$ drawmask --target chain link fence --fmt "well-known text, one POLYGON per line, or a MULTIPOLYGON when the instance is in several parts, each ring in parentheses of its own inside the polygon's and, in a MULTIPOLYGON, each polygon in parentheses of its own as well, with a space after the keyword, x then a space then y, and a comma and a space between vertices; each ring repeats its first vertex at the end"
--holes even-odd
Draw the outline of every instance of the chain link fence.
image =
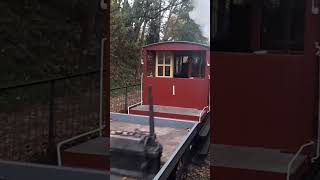
POLYGON ((135 104, 141 101, 141 85, 139 84, 135 84, 137 85, 132 85, 118 88, 114 88, 110 90, 110 111, 113 112, 122 112, 126 113, 127 111, 128 106, 135 104))
POLYGON ((100 76, 99 71, 92 71, 71 76, 29 83, 10 87, 0 88, 0 159, 51 164, 56 164, 55 152, 57 143, 63 140, 94 129, 99 127, 99 85, 100 76))

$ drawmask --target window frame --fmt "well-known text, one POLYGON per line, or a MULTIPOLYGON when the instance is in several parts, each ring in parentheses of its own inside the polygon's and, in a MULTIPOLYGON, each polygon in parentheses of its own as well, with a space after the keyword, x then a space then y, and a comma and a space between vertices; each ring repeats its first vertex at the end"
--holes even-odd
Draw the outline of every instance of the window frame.
MULTIPOLYGON (((281 0, 274 2, 274 9, 276 13, 272 13, 272 8, 267 8, 270 6, 265 6, 265 1, 243 1, 250 4, 254 16, 251 20, 251 36, 249 40, 249 47, 243 49, 240 47, 229 47, 228 44, 230 40, 229 30, 226 36, 223 31, 224 17, 230 9, 228 5, 228 1, 219 1, 218 4, 216 13, 213 18, 217 18, 217 31, 212 43, 217 43, 213 50, 221 52, 241 52, 250 53, 256 51, 265 50, 269 53, 286 54, 303 54, 305 51, 305 24, 306 22, 305 15, 307 8, 304 0, 291 0, 286 3, 281 0), (274 27, 272 18, 272 14, 277 14, 281 14, 281 17, 278 15, 278 23, 283 25, 274 27), (288 11, 280 11, 285 7, 290 6, 290 8, 284 8, 288 11), (286 19, 290 19, 285 21, 286 24, 281 23, 286 19), (269 31, 265 31, 266 28, 269 31)), ((228 17, 230 19, 230 13, 228 17)))
MULTIPOLYGON (((174 54, 174 66, 173 70, 174 70, 173 78, 184 79, 206 79, 206 75, 207 71, 206 66, 207 66, 207 62, 206 55, 207 57, 206 51, 200 50, 194 50, 196 51, 191 51, 186 53, 182 52, 183 53, 174 54), (185 77, 178 77, 176 72, 177 66, 177 58, 179 58, 182 62, 184 58, 184 57, 193 58, 198 57, 199 59, 199 69, 197 69, 198 73, 196 73, 200 76, 192 76, 192 73, 193 75, 195 68, 194 70, 193 65, 190 66, 191 68, 191 76, 185 77), (201 71, 198 71, 199 70, 201 71)), ((182 70, 181 68, 180 71, 182 70)), ((188 65, 189 66, 189 62, 188 65)), ((183 65, 183 62, 182 63, 183 65)))
POLYGON ((155 69, 156 73, 155 71, 156 76, 154 77, 163 78, 173 78, 173 74, 174 74, 173 72, 174 68, 173 70, 174 63, 173 65, 174 60, 173 57, 174 59, 174 54, 172 52, 168 51, 159 51, 157 52, 156 53, 156 65, 155 69), (163 64, 159 64, 159 56, 161 52, 163 55, 163 64), (166 67, 170 67, 170 75, 168 76, 166 76, 165 69, 166 67), (158 72, 158 68, 161 67, 162 67, 163 72, 162 76, 159 76, 158 72), (169 56, 170 58, 170 64, 166 64, 165 60, 167 59, 165 58, 169 56))

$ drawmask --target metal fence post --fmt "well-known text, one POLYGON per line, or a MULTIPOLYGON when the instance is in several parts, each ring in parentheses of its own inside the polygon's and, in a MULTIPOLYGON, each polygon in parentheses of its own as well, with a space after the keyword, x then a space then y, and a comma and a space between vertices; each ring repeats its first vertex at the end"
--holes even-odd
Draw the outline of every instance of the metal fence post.
POLYGON ((154 124, 154 110, 153 101, 152 90, 152 86, 149 86, 148 93, 149 109, 149 129, 150 127, 149 131, 150 135, 153 139, 154 141, 155 139, 154 124))
POLYGON ((125 113, 128 107, 128 88, 127 90, 128 86, 126 86, 125 89, 125 107, 124 111, 125 113))
POLYGON ((54 151, 55 147, 54 146, 54 94, 55 82, 56 81, 52 80, 48 83, 50 83, 49 92, 49 112, 48 135, 48 152, 50 156, 54 151))

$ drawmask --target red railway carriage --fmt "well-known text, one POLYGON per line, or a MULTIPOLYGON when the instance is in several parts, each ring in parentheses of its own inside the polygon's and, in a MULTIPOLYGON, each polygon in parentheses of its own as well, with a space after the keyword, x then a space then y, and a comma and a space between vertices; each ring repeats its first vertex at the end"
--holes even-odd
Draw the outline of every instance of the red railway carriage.
POLYGON ((154 112, 156 116, 170 118, 190 120, 198 121, 203 114, 209 110, 209 80, 210 54, 209 47, 201 44, 186 42, 160 42, 162 43, 151 44, 144 47, 142 51, 143 58, 142 62, 143 66, 141 103, 128 108, 129 115, 130 114, 148 115, 149 108, 148 103, 148 87, 152 86, 153 91, 152 92, 154 100, 154 112))
POLYGON ((212 88, 215 96, 212 97, 213 117, 211 124, 212 133, 211 140, 213 157, 211 169, 214 180, 244 179, 249 180, 285 180, 302 180, 312 176, 312 167, 316 164, 319 153, 318 111, 319 103, 318 99, 319 93, 319 66, 317 54, 319 47, 315 46, 320 39, 320 33, 319 0, 272 0, 254 1, 250 0, 236 1, 218 0, 213 4, 215 25, 212 56, 213 74, 212 88))

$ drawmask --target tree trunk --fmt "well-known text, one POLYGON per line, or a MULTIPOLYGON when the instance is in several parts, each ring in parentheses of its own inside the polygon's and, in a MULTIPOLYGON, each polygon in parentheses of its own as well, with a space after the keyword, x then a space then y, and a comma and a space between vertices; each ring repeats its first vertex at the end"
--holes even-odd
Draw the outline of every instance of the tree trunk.
POLYGON ((145 33, 147 23, 148 25, 149 20, 145 20, 144 25, 143 23, 142 31, 139 44, 142 45, 144 45, 145 33))

